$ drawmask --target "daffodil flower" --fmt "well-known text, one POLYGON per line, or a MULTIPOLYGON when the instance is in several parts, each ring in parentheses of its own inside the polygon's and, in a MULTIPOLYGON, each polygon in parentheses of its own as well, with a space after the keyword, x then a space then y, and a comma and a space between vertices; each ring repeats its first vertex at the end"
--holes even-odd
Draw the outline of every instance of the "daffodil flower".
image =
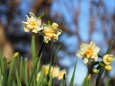
POLYGON ((76 55, 79 57, 83 58, 85 64, 86 63, 93 61, 96 61, 98 58, 98 53, 100 50, 101 49, 97 46, 96 45, 92 40, 90 43, 90 44, 82 42, 80 46, 80 50, 78 51, 76 55))
MULTIPOLYGON (((59 67, 55 66, 57 67, 52 67, 52 65, 50 71, 51 77, 56 78, 58 76, 59 72, 59 67)), ((50 66, 51 65, 45 65, 43 66, 45 74, 48 75, 49 70, 50 66)))
POLYGON ((54 42, 58 40, 58 36, 60 35, 62 31, 59 29, 58 28, 58 24, 56 23, 51 24, 53 25, 46 25, 42 26, 45 28, 43 30, 44 42, 47 43, 50 41, 53 41, 54 42))
MULTIPOLYGON (((61 70, 60 70, 58 66, 53 66, 55 67, 51 66, 50 74, 52 75, 49 75, 53 78, 56 78, 60 80, 63 79, 64 74, 66 74, 66 70, 65 69, 61 70)), ((47 76, 50 66, 51 65, 44 65, 43 68, 44 66, 44 71, 47 76)))
POLYGON ((58 79, 59 80, 63 79, 64 74, 66 74, 66 70, 64 70, 66 69, 62 70, 59 72, 58 79))
POLYGON ((30 32, 37 33, 43 29, 43 27, 41 23, 41 19, 37 18, 32 12, 29 12, 30 18, 27 14, 26 16, 27 18, 27 22, 22 21, 22 23, 24 26, 24 31, 26 32, 30 32))
POLYGON ((104 54, 103 61, 105 65, 110 65, 114 59, 114 56, 111 54, 106 54, 105 56, 104 54))

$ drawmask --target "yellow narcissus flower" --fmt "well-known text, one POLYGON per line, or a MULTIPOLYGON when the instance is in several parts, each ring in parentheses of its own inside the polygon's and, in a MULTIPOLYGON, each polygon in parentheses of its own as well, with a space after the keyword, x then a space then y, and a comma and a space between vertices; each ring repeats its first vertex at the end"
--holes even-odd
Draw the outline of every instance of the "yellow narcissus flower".
POLYGON ((33 13, 29 12, 30 17, 26 15, 27 19, 27 22, 22 21, 22 23, 24 26, 24 31, 27 32, 32 32, 37 33, 43 29, 41 22, 41 19, 37 18, 33 13))
POLYGON ((64 69, 63 71, 62 69, 59 73, 58 78, 59 80, 63 79, 64 74, 66 74, 66 70, 64 69))
POLYGON ((54 78, 56 78, 59 74, 59 67, 55 66, 57 67, 52 67, 51 65, 51 70, 50 67, 50 65, 45 65, 43 66, 45 74, 48 75, 48 73, 50 68, 50 72, 51 76, 54 78))
POLYGON ((43 34, 44 38, 44 42, 47 43, 50 41, 53 41, 54 42, 58 40, 58 36, 60 35, 62 31, 59 29, 58 28, 58 24, 57 23, 53 23, 51 26, 47 25, 44 25, 43 34))
POLYGON ((49 69, 49 65, 45 65, 43 66, 45 74, 48 75, 49 69))
POLYGON ((103 61, 105 65, 110 65, 113 60, 114 60, 114 56, 111 54, 106 54, 105 56, 104 54, 103 61))
POLYGON ((60 72, 59 67, 55 66, 57 67, 52 67, 51 70, 51 74, 53 78, 54 78, 58 77, 59 73, 60 72))
POLYGON ((92 40, 90 43, 90 44, 82 42, 80 46, 80 50, 78 51, 76 55, 79 57, 83 58, 85 64, 86 63, 87 63, 93 60, 94 61, 96 61, 98 58, 98 53, 100 50, 101 49, 97 46, 96 45, 92 40))
POLYGON ((105 69, 109 71, 113 69, 112 68, 110 65, 106 65, 105 68, 105 69))

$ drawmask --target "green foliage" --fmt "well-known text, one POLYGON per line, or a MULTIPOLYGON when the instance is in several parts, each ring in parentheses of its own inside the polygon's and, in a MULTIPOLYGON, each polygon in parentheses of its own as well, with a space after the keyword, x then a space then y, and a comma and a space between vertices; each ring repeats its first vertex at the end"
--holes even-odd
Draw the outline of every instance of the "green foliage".
POLYGON ((74 80, 76 68, 76 66, 77 60, 74 66, 74 69, 73 74, 71 79, 70 84, 69 86, 74 86, 73 83, 74 85, 74 80))
MULTIPOLYGON (((44 72, 44 70, 42 67, 41 70, 40 77, 38 81, 36 80, 37 74, 40 71, 38 71, 40 68, 40 64, 41 56, 39 57, 37 57, 35 46, 35 39, 36 38, 32 37, 31 45, 32 51, 32 64, 33 64, 32 68, 28 69, 28 66, 29 62, 27 58, 21 57, 20 56, 17 58, 13 58, 13 56, 9 62, 8 63, 6 58, 2 56, 2 53, 0 49, 0 86, 54 86, 53 84, 53 80, 51 76, 49 79, 49 81, 47 81, 47 78, 44 72)), ((49 70, 49 74, 51 73, 49 70)))
MULTIPOLYGON (((103 73, 105 69, 103 68, 105 67, 101 67, 101 68, 98 74, 96 81, 96 86, 99 86, 99 83, 103 73)), ((112 49, 113 43, 113 41, 111 41, 110 45, 109 45, 107 50, 105 54, 110 54, 112 49)))
MULTIPOLYGON (((20 56, 17 58, 13 58, 13 56, 9 62, 8 62, 6 58, 2 56, 2 53, 0 49, 0 86, 55 86, 54 81, 51 75, 49 74, 51 74, 51 70, 50 70, 52 65, 54 65, 56 60, 56 56, 54 56, 54 62, 51 58, 50 66, 47 77, 45 74, 44 68, 40 67, 40 61, 42 57, 42 54, 41 56, 37 56, 35 45, 35 38, 33 35, 32 39, 31 44, 32 42, 31 46, 32 50, 32 65, 34 65, 30 68, 28 68, 28 66, 29 62, 27 58, 21 57, 20 56), (38 81, 36 80, 38 72, 39 72, 39 69, 41 69, 40 76, 38 81)), ((97 75, 96 86, 99 86, 99 82, 104 71, 104 68, 102 67, 99 72, 98 77, 97 75)), ((76 66, 77 60, 74 66, 74 69, 71 80, 69 86, 75 86, 74 84, 74 80, 76 68, 76 66)), ((83 86, 91 86, 91 78, 88 79, 88 74, 84 80, 83 86)), ((62 80, 60 80, 60 82, 59 86, 67 86, 66 83, 66 75, 64 75, 62 80)), ((112 46, 111 44, 108 48, 108 49, 106 53, 110 53, 112 46)), ((106 83, 106 86, 109 86, 110 79, 108 79, 106 83)), ((59 51, 60 46, 59 45, 56 51, 57 54, 58 49, 59 51)))

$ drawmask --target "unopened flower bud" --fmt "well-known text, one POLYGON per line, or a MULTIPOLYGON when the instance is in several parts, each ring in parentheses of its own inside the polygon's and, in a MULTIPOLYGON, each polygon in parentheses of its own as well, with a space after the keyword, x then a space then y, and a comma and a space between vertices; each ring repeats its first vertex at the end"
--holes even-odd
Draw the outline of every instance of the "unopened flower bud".
POLYGON ((19 56, 19 52, 15 52, 17 53, 14 53, 13 58, 17 58, 19 56))
POLYGON ((112 68, 110 65, 106 65, 108 66, 105 66, 105 69, 109 71, 113 69, 112 68))
POLYGON ((99 71, 95 68, 91 71, 93 71, 93 73, 97 74, 99 71))

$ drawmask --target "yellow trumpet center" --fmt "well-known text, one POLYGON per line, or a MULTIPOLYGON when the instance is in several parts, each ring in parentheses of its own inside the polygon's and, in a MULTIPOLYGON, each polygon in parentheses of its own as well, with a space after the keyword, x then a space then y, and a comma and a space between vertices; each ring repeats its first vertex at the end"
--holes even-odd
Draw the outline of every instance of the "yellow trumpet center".
POLYGON ((43 69, 45 70, 44 71, 47 76, 49 69, 48 67, 47 67, 43 69))
POLYGON ((31 21, 30 23, 33 27, 34 26, 36 25, 35 21, 31 21))
POLYGON ((89 47, 84 54, 86 57, 91 58, 92 57, 94 53, 93 49, 89 47))
POLYGON ((108 57, 107 59, 106 57, 106 61, 111 62, 113 59, 110 57, 108 57))

